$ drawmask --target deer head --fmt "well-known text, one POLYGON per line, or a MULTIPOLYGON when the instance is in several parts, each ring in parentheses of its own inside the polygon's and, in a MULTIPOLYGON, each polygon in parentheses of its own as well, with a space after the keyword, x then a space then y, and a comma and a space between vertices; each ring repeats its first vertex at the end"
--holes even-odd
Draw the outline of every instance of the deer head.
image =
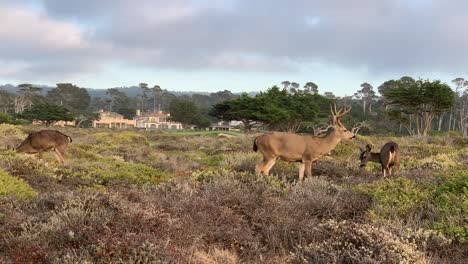
POLYGON ((371 159, 371 147, 368 143, 365 148, 366 149, 364 149, 360 147, 359 148, 361 152, 360 155, 360 162, 361 160, 360 166, 361 168, 366 166, 367 162, 371 159))
POLYGON ((337 110, 335 102, 333 105, 330 105, 331 113, 332 114, 331 119, 331 125, 334 129, 334 132, 342 139, 351 139, 355 137, 355 134, 351 131, 347 130, 341 122, 340 120, 342 116, 343 116, 349 112, 350 112, 351 108, 352 107, 347 107, 343 106, 338 112, 337 110))

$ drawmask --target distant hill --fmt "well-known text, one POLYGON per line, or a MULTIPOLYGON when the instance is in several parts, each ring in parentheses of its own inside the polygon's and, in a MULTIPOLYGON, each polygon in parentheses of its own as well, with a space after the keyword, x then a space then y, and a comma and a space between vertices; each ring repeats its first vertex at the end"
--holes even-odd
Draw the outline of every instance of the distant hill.
MULTIPOLYGON (((18 90, 17 87, 11 84, 3 84, 5 85, 0 85, 0 90, 3 90, 14 94, 17 93, 18 90)), ((41 91, 41 94, 45 95, 49 91, 55 87, 53 87, 42 85, 37 85, 35 86, 40 87, 44 89, 41 91)))
MULTIPOLYGON (((140 88, 137 86, 132 86, 128 87, 116 87, 119 91, 124 92, 127 96, 132 97, 136 97, 140 92, 140 88)), ((86 88, 91 97, 102 97, 100 98, 106 97, 106 89, 86 88)), ((209 92, 184 91, 168 91, 168 92, 177 96, 181 96, 186 95, 190 96, 194 94, 208 95, 211 93, 209 92)), ((0 85, 0 90, 4 90, 11 93, 17 93, 18 89, 14 85, 10 84, 0 85)), ((48 91, 56 87, 54 87, 43 85, 35 85, 42 88, 41 94, 46 95, 48 91)))

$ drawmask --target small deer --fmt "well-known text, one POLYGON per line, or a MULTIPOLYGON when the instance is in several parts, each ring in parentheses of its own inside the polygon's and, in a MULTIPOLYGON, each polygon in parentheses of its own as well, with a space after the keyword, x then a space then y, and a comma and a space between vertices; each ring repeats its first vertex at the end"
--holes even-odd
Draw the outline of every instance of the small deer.
POLYGON ((55 130, 43 130, 31 133, 23 142, 12 148, 18 153, 23 153, 32 154, 39 153, 39 159, 42 159, 43 153, 47 151, 53 150, 56 157, 59 163, 65 164, 65 152, 68 146, 68 144, 72 142, 72 138, 71 137, 60 132, 55 130))
POLYGON ((392 175, 394 169, 399 172, 400 164, 400 149, 397 143, 393 142, 387 142, 382 148, 380 152, 378 153, 371 152, 371 146, 367 144, 366 149, 360 148, 361 153, 360 154, 360 167, 362 168, 366 166, 367 162, 371 161, 373 162, 380 163, 382 167, 382 172, 384 177, 388 175, 392 175))
POLYGON ((253 149, 255 151, 259 150, 263 155, 263 159, 256 166, 255 170, 257 175, 261 174, 268 175, 278 158, 290 162, 299 162, 299 181, 304 181, 304 172, 307 177, 312 176, 312 164, 326 154, 330 153, 342 139, 350 139, 355 137, 354 128, 351 132, 345 128, 339 119, 351 110, 351 107, 344 107, 337 111, 335 104, 331 108, 331 130, 324 136, 303 135, 299 134, 275 132, 270 133, 259 136, 254 140, 253 149))

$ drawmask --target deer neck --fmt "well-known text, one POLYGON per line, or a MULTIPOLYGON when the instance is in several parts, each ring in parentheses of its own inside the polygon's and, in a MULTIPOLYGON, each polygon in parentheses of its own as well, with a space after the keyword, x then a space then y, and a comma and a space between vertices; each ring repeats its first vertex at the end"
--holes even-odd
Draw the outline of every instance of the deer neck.
POLYGON ((17 153, 22 153, 31 151, 33 149, 27 144, 25 144, 24 142, 14 147, 14 149, 16 152, 17 153))
POLYGON ((381 163, 380 157, 380 153, 378 153, 372 152, 370 156, 369 161, 375 162, 377 163, 381 163))
POLYGON ((322 138, 320 138, 323 143, 322 146, 324 152, 327 153, 335 148, 337 144, 341 141, 341 137, 337 134, 335 130, 334 130, 322 138))

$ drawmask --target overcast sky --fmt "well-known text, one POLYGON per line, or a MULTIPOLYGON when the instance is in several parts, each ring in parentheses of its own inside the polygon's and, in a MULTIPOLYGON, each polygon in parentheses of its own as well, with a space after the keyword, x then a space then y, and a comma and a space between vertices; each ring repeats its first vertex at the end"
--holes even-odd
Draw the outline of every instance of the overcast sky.
POLYGON ((227 89, 236 92, 262 90, 286 80, 304 83, 310 80, 318 84, 320 92, 331 91, 338 95, 353 94, 364 81, 376 87, 386 80, 408 75, 417 78, 439 79, 448 83, 455 77, 468 77, 468 1, 464 0, 284 0, 131 0, 0 0, 0 83, 29 83, 53 85, 59 82, 71 82, 81 87, 100 88, 136 85, 142 81, 152 86, 157 83, 164 89, 180 91, 215 91, 227 89))

